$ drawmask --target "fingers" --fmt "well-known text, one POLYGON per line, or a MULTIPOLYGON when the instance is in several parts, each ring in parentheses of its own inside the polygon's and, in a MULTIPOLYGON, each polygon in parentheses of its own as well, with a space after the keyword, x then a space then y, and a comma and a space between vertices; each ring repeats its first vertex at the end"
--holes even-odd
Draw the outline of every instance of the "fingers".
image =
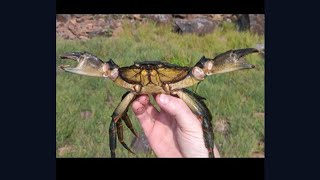
POLYGON ((133 111, 138 119, 146 135, 150 133, 154 125, 154 120, 159 114, 159 113, 155 108, 149 101, 149 97, 146 95, 142 95, 138 97, 132 104, 133 111))
POLYGON ((179 98, 164 94, 161 94, 156 97, 156 100, 161 109, 163 110, 170 115, 175 117, 176 120, 179 126, 182 128, 190 130, 196 126, 201 127, 201 123, 195 116, 191 111, 187 105, 179 98))

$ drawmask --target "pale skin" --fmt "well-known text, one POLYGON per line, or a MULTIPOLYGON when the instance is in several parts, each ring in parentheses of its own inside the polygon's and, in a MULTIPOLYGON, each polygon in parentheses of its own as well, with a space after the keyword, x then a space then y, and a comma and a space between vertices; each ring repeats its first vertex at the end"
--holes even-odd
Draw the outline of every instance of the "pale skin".
MULTIPOLYGON (((147 138, 152 149, 158 158, 187 158, 191 157, 208 158, 208 151, 205 146, 201 124, 199 120, 191 111, 185 103, 179 98, 163 94, 159 94, 154 97, 161 110, 160 112, 151 104, 147 95, 140 95, 132 104, 133 111, 137 117, 147 138)), ((219 159, 220 155, 215 145, 214 147, 214 154, 219 159)))

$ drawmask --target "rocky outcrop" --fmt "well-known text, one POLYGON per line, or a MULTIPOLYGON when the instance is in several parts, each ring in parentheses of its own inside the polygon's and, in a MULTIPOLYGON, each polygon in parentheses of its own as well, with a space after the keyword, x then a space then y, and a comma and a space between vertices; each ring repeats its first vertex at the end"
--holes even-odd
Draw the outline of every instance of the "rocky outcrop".
POLYGON ((250 21, 250 30, 251 32, 256 33, 260 35, 264 35, 265 29, 265 16, 262 14, 251 14, 249 15, 250 21))
POLYGON ((168 24, 172 25, 172 31, 180 34, 191 33, 202 35, 214 32, 215 28, 219 26, 224 21, 236 23, 239 31, 247 31, 249 30, 260 35, 264 35, 264 15, 258 14, 181 14, 116 14, 106 15, 100 14, 96 15, 80 14, 56 14, 56 35, 65 39, 79 39, 86 40, 96 36, 101 36, 108 37, 115 36, 122 31, 122 21, 125 19, 132 23, 141 23, 154 22, 158 25, 168 24))

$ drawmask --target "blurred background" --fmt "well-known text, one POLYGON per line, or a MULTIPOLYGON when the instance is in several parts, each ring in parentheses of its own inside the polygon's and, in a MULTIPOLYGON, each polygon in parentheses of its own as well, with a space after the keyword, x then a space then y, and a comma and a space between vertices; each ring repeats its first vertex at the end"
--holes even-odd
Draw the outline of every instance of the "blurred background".
MULTIPOLYGON (((202 56, 212 58, 219 54, 232 49, 255 47, 264 52, 264 14, 107 14, 56 14, 56 136, 56 151, 57 157, 110 157, 108 131, 111 115, 124 94, 125 90, 115 85, 108 79, 76 75, 64 72, 57 67, 62 64, 77 64, 71 61, 63 61, 58 57, 63 53, 75 51, 87 51, 106 61, 111 58, 120 66, 131 66, 135 61, 152 60, 158 60, 185 66, 194 66, 202 56)), ((214 127, 215 141, 222 157, 264 157, 264 54, 254 54, 246 57, 246 61, 255 65, 256 69, 239 71, 210 76, 196 87, 191 87, 190 90, 206 98, 205 102, 213 115, 212 123, 214 127)), ((142 134, 140 139, 135 138, 128 129, 124 128, 125 142, 141 157, 155 157, 148 145, 147 141, 142 134)), ((118 143, 116 151, 117 157, 137 157, 131 154, 118 143)), ((136 131, 142 132, 139 124, 130 109, 129 114, 136 131)))

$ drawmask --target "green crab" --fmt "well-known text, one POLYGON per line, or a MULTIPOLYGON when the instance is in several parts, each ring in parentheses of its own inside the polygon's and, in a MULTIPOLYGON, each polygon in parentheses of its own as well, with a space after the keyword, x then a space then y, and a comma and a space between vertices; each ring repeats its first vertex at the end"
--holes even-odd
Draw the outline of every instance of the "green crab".
POLYGON ((128 90, 123 96, 122 99, 111 116, 111 120, 109 130, 109 144, 112 158, 116 157, 115 152, 117 142, 117 138, 124 147, 129 151, 134 154, 126 144, 123 139, 123 135, 122 120, 135 136, 137 135, 127 114, 128 108, 133 101, 141 94, 157 94, 164 93, 179 97, 183 100, 200 121, 202 126, 205 145, 208 150, 209 157, 214 158, 213 147, 214 149, 214 136, 211 122, 212 118, 211 114, 204 102, 202 97, 186 89, 186 88, 196 84, 204 80, 208 76, 215 74, 224 73, 244 69, 251 69, 256 66, 247 63, 242 59, 246 55, 260 51, 252 47, 243 49, 230 50, 220 54, 213 58, 207 58, 203 56, 193 67, 184 67, 159 61, 147 61, 137 62, 130 66, 126 67, 120 67, 111 59, 106 62, 87 52, 75 52, 67 53, 61 56, 62 59, 69 59, 77 61, 78 65, 74 68, 67 65, 61 65, 60 68, 67 72, 83 75, 108 78, 119 86, 128 90))

